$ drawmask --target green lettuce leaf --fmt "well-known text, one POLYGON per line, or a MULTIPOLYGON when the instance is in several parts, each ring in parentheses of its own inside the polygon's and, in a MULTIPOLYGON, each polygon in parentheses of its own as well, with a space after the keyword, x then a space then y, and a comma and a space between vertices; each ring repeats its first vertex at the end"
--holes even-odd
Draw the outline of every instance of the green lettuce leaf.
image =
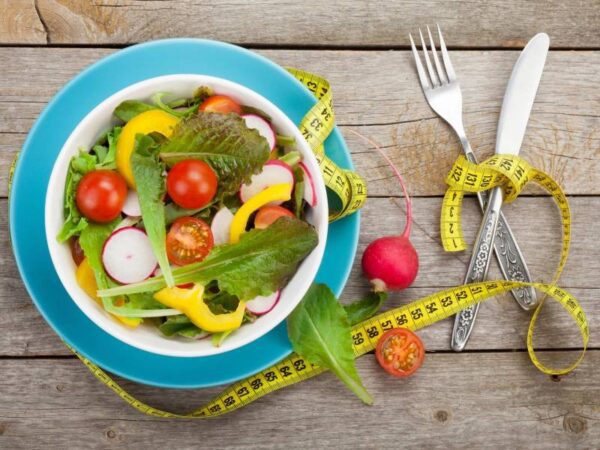
POLYGON ((288 318, 288 334, 295 352, 303 357, 312 364, 329 369, 353 392, 366 404, 373 404, 372 398, 363 386, 355 366, 355 357, 352 345, 351 334, 351 327, 344 309, 328 286, 321 284, 313 284, 303 299, 288 318))
POLYGON ((100 143, 106 141, 108 147, 98 143, 94 145, 91 152, 80 150, 79 154, 71 159, 65 183, 64 210, 65 221, 57 237, 58 242, 64 242, 73 236, 79 235, 87 226, 88 222, 86 218, 82 216, 76 206, 75 198, 77 186, 84 175, 91 171, 99 169, 112 169, 116 168, 115 156, 116 156, 116 142, 121 131, 121 127, 115 127, 99 140, 100 143))
POLYGON ((364 299, 356 301, 350 304, 344 305, 344 306, 350 325, 355 325, 366 320, 374 315, 381 307, 389 295, 385 292, 370 292, 364 299))
POLYGON ((174 286, 172 274, 166 251, 166 229, 165 208, 163 199, 166 191, 165 180, 163 173, 165 169, 164 165, 157 157, 158 146, 150 136, 138 134, 136 138, 134 151, 131 157, 132 167, 145 229, 162 272, 168 286, 174 286))
POLYGON ((269 157, 270 151, 267 141, 256 130, 247 128, 243 119, 239 115, 201 112, 193 116, 183 120, 176 126, 170 140, 160 147, 160 158, 170 166, 181 160, 190 159, 198 159, 207 162, 215 171, 219 180, 219 197, 232 194, 238 191, 241 184, 249 182, 252 175, 259 172, 269 157))
POLYGON ((149 104, 139 101, 135 100, 125 100, 116 107, 114 111, 114 115, 126 123, 136 116, 142 113, 157 108, 153 105, 149 104))
MULTIPOLYGON (((298 265, 318 244, 318 236, 313 227, 306 223, 290 217, 283 217, 264 230, 255 229, 243 234, 239 242, 235 244, 227 244, 215 247, 204 261, 192 264, 173 270, 173 277, 176 284, 194 282, 206 285, 212 281, 216 281, 220 290, 243 300, 248 300, 260 295, 268 295, 282 287, 288 278, 292 276, 298 265)), ((138 283, 98 292, 100 296, 110 296, 158 290, 165 286, 165 279, 161 276, 138 283)))
POLYGON ((99 289, 105 289, 114 285, 106 273, 102 263, 102 249, 106 240, 111 234, 121 219, 117 219, 109 224, 90 223, 81 233, 79 240, 79 244, 93 271, 95 276, 97 285, 99 289))
POLYGON ((180 315, 169 316, 162 324, 158 326, 159 330, 166 336, 180 335, 189 338, 195 338, 201 335, 205 334, 205 332, 192 323, 188 317, 182 314, 180 315))

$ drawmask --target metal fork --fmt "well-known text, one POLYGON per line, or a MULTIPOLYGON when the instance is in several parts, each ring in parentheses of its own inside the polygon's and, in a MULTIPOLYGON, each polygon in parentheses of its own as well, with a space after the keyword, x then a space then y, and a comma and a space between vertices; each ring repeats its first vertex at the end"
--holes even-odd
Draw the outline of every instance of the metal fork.
MULTIPOLYGON (((460 139, 466 158, 473 163, 478 163, 465 133, 462 117, 462 94, 439 25, 437 26, 442 57, 443 66, 439 58, 430 29, 427 27, 431 53, 435 65, 434 69, 420 28, 421 45, 427 71, 426 73, 412 37, 409 33, 412 50, 420 82, 426 98, 431 108, 450 125, 460 139)), ((502 212, 499 218, 495 239, 494 250, 503 275, 505 279, 530 282, 531 278, 522 254, 502 212)), ((534 288, 519 288, 512 291, 513 296, 520 306, 527 310, 532 309, 537 303, 536 294, 534 288)), ((487 192, 479 192, 477 196, 482 211, 484 211, 488 196, 487 192)))

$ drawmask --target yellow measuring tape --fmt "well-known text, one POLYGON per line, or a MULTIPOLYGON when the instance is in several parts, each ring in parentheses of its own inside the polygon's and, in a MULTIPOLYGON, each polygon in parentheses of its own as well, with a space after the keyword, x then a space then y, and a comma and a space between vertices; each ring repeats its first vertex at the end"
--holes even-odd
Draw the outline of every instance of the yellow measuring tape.
POLYGON ((315 153, 326 186, 340 198, 342 207, 332 212, 330 207, 330 222, 339 219, 355 212, 363 206, 367 197, 366 183, 358 174, 350 170, 341 169, 324 154, 324 141, 329 136, 335 125, 335 114, 333 109, 331 88, 329 83, 326 79, 308 72, 291 68, 286 68, 290 73, 312 92, 318 101, 303 118, 299 126, 300 131, 315 153))
MULTIPOLYGON (((479 165, 472 164, 460 157, 447 178, 450 186, 443 201, 441 227, 443 244, 446 250, 457 251, 466 248, 460 225, 460 211, 464 192, 475 192, 497 186, 503 186, 507 203, 515 199, 528 181, 537 182, 552 194, 561 211, 563 227, 563 244, 558 271, 551 284, 529 283, 510 281, 490 281, 461 286, 442 291, 381 314, 353 327, 351 335, 355 356, 360 356, 373 350, 381 334, 390 329, 400 327, 417 330, 454 315, 463 309, 521 286, 532 286, 559 302, 577 324, 582 337, 583 349, 580 357, 569 367, 557 369, 548 368, 539 362, 533 348, 533 333, 534 325, 543 304, 543 299, 532 317, 527 339, 527 348, 532 361, 543 373, 561 375, 571 371, 582 361, 589 339, 589 330, 585 314, 576 299, 567 292, 554 285, 566 261, 570 237, 570 215, 567 199, 558 185, 547 175, 531 167, 519 157, 499 155, 479 165)), ((271 392, 312 377, 327 370, 309 363, 294 353, 277 364, 227 388, 213 400, 189 413, 179 414, 157 409, 138 400, 123 389, 102 369, 69 347, 96 377, 131 406, 148 415, 169 418, 211 418, 236 410, 271 392)), ((329 84, 324 79, 302 71, 287 69, 310 89, 319 101, 304 118, 300 126, 303 134, 317 155, 328 186, 341 198, 343 207, 331 216, 333 220, 354 212, 364 204, 366 192, 363 180, 351 171, 341 169, 323 155, 323 142, 333 128, 334 119, 329 84)), ((10 172, 9 189, 14 167, 14 162, 10 172)))

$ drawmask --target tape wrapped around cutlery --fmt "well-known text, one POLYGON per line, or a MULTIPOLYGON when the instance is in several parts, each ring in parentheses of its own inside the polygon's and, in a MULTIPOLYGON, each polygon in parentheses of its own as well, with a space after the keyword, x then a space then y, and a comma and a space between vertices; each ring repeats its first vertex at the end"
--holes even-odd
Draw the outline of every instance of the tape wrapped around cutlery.
MULTIPOLYGON (((488 281, 447 289, 385 312, 353 327, 351 334, 355 356, 359 357, 373 350, 381 334, 390 329, 401 327, 417 330, 452 316, 463 309, 519 287, 533 286, 558 302, 573 320, 581 333, 583 349, 578 359, 569 367, 557 369, 546 367, 538 360, 533 347, 534 326, 544 301, 540 302, 532 317, 527 338, 527 346, 530 357, 535 366, 545 374, 558 375, 569 373, 582 361, 589 339, 589 330, 586 317, 576 298, 554 284, 561 272, 568 254, 570 233, 570 216, 568 202, 560 187, 546 174, 530 167, 525 161, 516 157, 499 155, 479 165, 470 164, 461 156, 448 176, 450 187, 444 199, 442 210, 442 240, 446 249, 457 251, 466 248, 460 227, 460 208, 464 192, 474 192, 500 186, 504 187, 507 202, 515 199, 529 179, 540 184, 553 195, 562 213, 563 225, 563 243, 559 267, 553 283, 547 284, 510 281, 488 281)), ((326 369, 312 365, 296 354, 292 354, 277 364, 228 387, 211 401, 188 413, 183 414, 164 411, 145 404, 128 393, 103 370, 69 346, 74 353, 97 378, 136 410, 151 416, 169 418, 211 418, 236 410, 274 391, 322 373, 326 369)), ((344 207, 333 215, 334 219, 351 213, 364 204, 366 196, 364 181, 350 171, 342 170, 323 156, 321 145, 333 126, 333 113, 330 108, 329 86, 325 80, 305 72, 291 70, 320 100, 302 122, 303 133, 320 159, 322 168, 329 168, 333 171, 334 189, 344 202, 344 207), (324 125, 319 126, 315 119, 317 114, 324 118, 324 125), (326 110, 330 112, 331 122, 328 116, 326 110)), ((15 162, 10 168, 9 193, 15 162)))

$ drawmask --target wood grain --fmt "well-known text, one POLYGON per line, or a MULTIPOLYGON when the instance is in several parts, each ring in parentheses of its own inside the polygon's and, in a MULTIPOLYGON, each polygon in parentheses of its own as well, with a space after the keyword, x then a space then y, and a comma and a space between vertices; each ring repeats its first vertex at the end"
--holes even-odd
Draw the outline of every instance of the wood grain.
POLYGON ((259 2, 201 1, 180 0, 174 1, 114 1, 45 0, 29 1, 10 1, 4 13, 6 29, 0 30, 0 43, 101 44, 123 44, 168 37, 199 37, 222 40, 249 45, 370 47, 375 46, 408 46, 408 32, 416 33, 419 26, 440 24, 452 46, 467 47, 521 47, 537 30, 550 33, 554 47, 600 47, 600 36, 597 25, 600 19, 600 3, 596 0, 579 1, 576 5, 558 0, 535 0, 507 3, 501 0, 474 3, 457 0, 428 0, 417 2, 340 0, 335 2, 263 0, 259 2), (35 28, 28 27, 17 32, 11 24, 19 16, 31 17, 38 23, 35 28))
MULTIPOLYGON (((0 237, 0 328, 0 356, 65 355, 69 353, 38 313, 24 289, 11 255, 7 238, 3 233, 0 237)), ((415 222, 411 239, 420 255, 420 271, 412 289, 392 295, 386 307, 392 308, 433 293, 443 288, 462 284, 469 254, 446 254, 440 245, 438 233, 441 200, 437 198, 416 198, 414 202, 415 222)), ((600 270, 596 235, 590 232, 600 220, 600 198, 574 197, 570 201, 575 220, 573 224, 573 247, 560 285, 570 290, 580 301, 589 318, 592 331, 590 347, 600 347, 600 336, 595 331, 595 319, 600 313, 600 305, 597 301, 600 284, 597 274, 600 270)), ((548 198, 526 197, 518 200, 517 204, 506 206, 505 212, 526 256, 534 280, 550 281, 559 253, 559 224, 556 210, 548 198), (535 212, 535 225, 532 226, 531 212, 535 212)), ((510 296, 506 295, 483 303, 468 350, 523 349, 530 316, 519 308, 510 296)), ((371 198, 364 209, 358 255, 342 297, 343 302, 359 299, 368 292, 368 284, 361 274, 360 257, 365 246, 376 237, 400 233, 404 222, 403 203, 397 199, 371 198)), ((536 338, 538 348, 579 348, 581 344, 577 331, 561 308, 550 300, 544 308, 536 338)), ((430 350, 448 350, 451 323, 450 319, 424 330, 421 334, 430 350)), ((473 200, 465 203, 465 235, 469 243, 473 240, 480 215, 473 200)), ((493 261, 489 279, 501 277, 493 261)), ((0 216, 0 229, 8 228, 4 216, 0 216)), ((6 210, 6 200, 0 202, 1 210, 6 210)))
POLYGON ((0 0, 0 32, 0 43, 37 44, 44 44, 48 43, 48 33, 38 11, 36 0, 0 0))
MULTIPOLYGON (((0 447, 36 449, 72 448, 83 449, 117 448, 145 448, 160 445, 180 449, 211 448, 269 449, 290 448, 385 448, 401 444, 402 448, 417 449, 477 448, 580 449, 595 447, 600 439, 600 372, 594 368, 600 363, 600 352, 592 350, 583 365, 575 374, 556 382, 538 372, 529 362, 526 353, 429 354, 417 376, 402 380, 386 376, 370 354, 358 360, 359 372, 376 402, 372 407, 363 406, 334 376, 326 374, 274 393, 239 411, 212 421, 178 421, 146 417, 132 409, 100 383, 77 360, 1 360, 0 364, 3 408, 0 412, 0 447)), ((183 412, 197 406, 219 392, 219 388, 191 391, 163 390, 124 382, 123 386, 137 396, 155 406, 183 412)), ((555 355, 558 359, 571 356, 560 352, 555 355)))
MULTIPOLYGON (((371 155, 373 150, 344 129, 352 128, 379 141, 406 177, 413 195, 440 195, 445 191, 444 177, 460 151, 458 142, 445 123, 436 117, 425 101, 412 66, 412 57, 407 51, 332 51, 262 50, 258 52, 281 64, 301 67, 326 76, 332 82, 338 121, 347 139, 357 169, 367 180, 370 194, 376 196, 398 195, 399 189, 391 173, 381 160, 371 155)), ((600 74, 600 52, 558 52, 550 54, 533 110, 522 153, 530 162, 554 176, 569 194, 600 195, 600 124, 598 78, 600 74)), ((35 120, 51 96, 66 82, 85 66, 114 51, 105 49, 0 48, 0 195, 6 195, 6 168, 35 120)), ((451 52, 455 67, 459 74, 464 97, 465 125, 476 153, 482 158, 493 154, 497 119, 504 88, 517 52, 470 52, 451 52)), ((527 190, 531 193, 542 192, 538 190, 527 190)))

